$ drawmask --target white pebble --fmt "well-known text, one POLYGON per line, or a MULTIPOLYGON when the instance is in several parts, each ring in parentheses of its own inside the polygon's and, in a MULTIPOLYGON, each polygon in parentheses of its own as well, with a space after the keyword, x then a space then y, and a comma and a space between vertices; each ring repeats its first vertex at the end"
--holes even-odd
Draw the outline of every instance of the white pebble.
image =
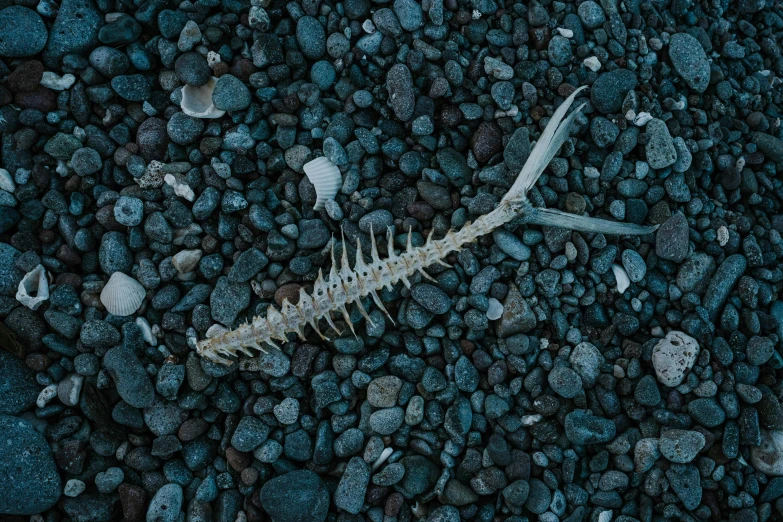
POLYGON ((364 31, 368 34, 373 34, 376 30, 375 26, 371 19, 368 19, 363 22, 362 27, 364 31))
POLYGON ((40 392, 36 401, 37 408, 44 408, 49 401, 56 396, 57 392, 57 384, 51 384, 47 386, 40 392))
POLYGON ((600 171, 598 171, 598 169, 593 166, 587 165, 589 166, 585 166, 584 170, 584 174, 587 178, 596 179, 600 177, 600 171))
POLYGON ((662 384, 669 387, 679 386, 684 380, 686 375, 694 365, 700 349, 697 341, 692 337, 680 331, 670 331, 665 338, 659 341, 653 349, 651 360, 658 380, 662 384))
POLYGON ((597 57, 594 56, 586 58, 583 62, 583 64, 592 71, 595 72, 601 69, 602 64, 597 57))
POLYGON ((630 285, 630 280, 628 275, 622 266, 615 263, 611 266, 617 283, 617 290, 621 295, 630 285))
POLYGON ((72 74, 66 74, 61 77, 53 72, 45 71, 40 82, 41 85, 52 90, 59 91, 63 91, 69 89, 75 82, 76 77, 72 74))
POLYGON ((572 38, 573 36, 573 31, 569 29, 563 28, 557 28, 557 30, 560 34, 562 36, 566 38, 572 38))
POLYGON ((179 252, 172 257, 172 264, 177 271, 181 274, 185 274, 193 271, 198 264, 202 256, 202 251, 197 249, 191 250, 183 250, 179 252))
POLYGON ((489 305, 487 310, 486 315, 489 320, 497 320, 502 316, 504 309, 503 305, 495 298, 489 298, 488 301, 489 305))
POLYGON ((80 480, 76 479, 69 479, 64 488, 64 495, 70 497, 76 497, 82 493, 86 488, 85 483, 80 480))

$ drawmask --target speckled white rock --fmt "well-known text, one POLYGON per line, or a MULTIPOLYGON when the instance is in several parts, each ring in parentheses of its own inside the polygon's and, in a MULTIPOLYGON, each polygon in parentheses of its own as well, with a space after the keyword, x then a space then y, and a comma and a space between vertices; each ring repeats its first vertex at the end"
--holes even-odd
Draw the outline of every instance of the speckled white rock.
POLYGON ((680 331, 670 331, 654 348, 652 354, 652 362, 658 381, 662 384, 669 387, 676 387, 682 383, 686 375, 694 365, 699 352, 699 346, 696 340, 690 336, 680 331))
POLYGON ((755 469, 767 475, 778 476, 783 475, 783 431, 762 431, 760 446, 755 447, 751 447, 750 454, 751 463, 755 469))

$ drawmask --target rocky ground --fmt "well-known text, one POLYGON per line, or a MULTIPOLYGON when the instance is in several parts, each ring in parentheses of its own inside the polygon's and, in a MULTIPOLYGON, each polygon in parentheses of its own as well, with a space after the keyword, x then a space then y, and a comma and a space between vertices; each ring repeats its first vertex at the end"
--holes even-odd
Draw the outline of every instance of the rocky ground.
POLYGON ((779 0, 706 1, 630 0, 520 2, 493 0, 301 0, 142 0, 0 0, 0 518, 4 521, 88 522, 405 521, 623 522, 660 520, 758 522, 783 518, 783 376, 782 205, 783 7, 779 0), (198 358, 192 345, 215 324, 232 327, 313 283, 342 227, 349 249, 392 226, 398 249, 411 228, 416 246, 493 209, 515 177, 556 106, 580 85, 590 86, 570 139, 529 195, 534 205, 661 228, 643 237, 616 237, 510 224, 429 270, 436 284, 419 278, 381 295, 396 324, 367 302, 373 325, 352 310, 357 336, 287 342, 281 351, 220 366, 198 358), (340 168, 343 181, 336 199, 315 212, 315 189, 303 174, 304 163, 323 154, 340 168), (110 315, 100 293, 115 271, 132 276, 140 298, 130 315, 110 315), (201 87, 217 77, 211 101, 222 117, 202 120, 181 112, 182 86, 201 87))

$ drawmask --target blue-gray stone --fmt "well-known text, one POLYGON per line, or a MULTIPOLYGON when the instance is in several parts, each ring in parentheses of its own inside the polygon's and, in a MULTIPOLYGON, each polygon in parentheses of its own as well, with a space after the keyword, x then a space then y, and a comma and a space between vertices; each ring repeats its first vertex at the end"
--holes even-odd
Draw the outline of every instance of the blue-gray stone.
POLYGON ((0 445, 0 475, 4 481, 0 497, 0 514, 13 515, 29 515, 41 513, 51 508, 59 500, 62 490, 61 479, 54 461, 50 446, 41 434, 37 432, 29 422, 14 416, 0 415, 0 431, 3 441, 0 445))
POLYGON ((313 472, 309 470, 297 470, 276 477, 266 482, 259 493, 259 499, 263 508, 275 522, 324 522, 327 516, 330 503, 329 493, 323 481, 313 472))
POLYGON ((26 7, 13 5, 0 10, 0 57, 14 58, 32 56, 38 54, 46 45, 48 34, 46 27, 39 14, 26 7))
POLYGON ((68 54, 85 54, 97 46, 99 29, 103 24, 103 17, 96 7, 92 0, 63 0, 59 7, 55 21, 50 30, 49 37, 43 56, 44 63, 47 67, 59 70, 62 58, 68 54))
POLYGON ((361 457, 353 457, 348 463, 338 485, 334 495, 334 500, 335 506, 345 511, 354 515, 358 514, 361 510, 370 478, 370 470, 368 466, 361 457))
POLYGON ((709 85, 711 73, 709 61, 704 49, 695 37, 687 33, 675 33, 671 37, 669 45, 669 57, 675 70, 683 78, 690 88, 700 93, 704 92, 709 85))
POLYGON ((34 405, 39 392, 39 388, 35 381, 33 373, 24 365, 23 361, 5 350, 0 349, 0 414, 7 414, 14 415, 18 414, 34 405))

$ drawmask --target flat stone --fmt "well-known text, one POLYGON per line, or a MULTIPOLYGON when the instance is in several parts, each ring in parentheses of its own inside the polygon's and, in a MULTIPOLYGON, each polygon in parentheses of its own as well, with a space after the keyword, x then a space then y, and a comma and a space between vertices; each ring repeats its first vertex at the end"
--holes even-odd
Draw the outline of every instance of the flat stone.
POLYGON ((696 38, 687 33, 676 33, 671 36, 669 47, 669 57, 675 70, 683 78, 690 88, 700 93, 704 92, 708 87, 710 80, 710 66, 708 58, 703 48, 696 38))

